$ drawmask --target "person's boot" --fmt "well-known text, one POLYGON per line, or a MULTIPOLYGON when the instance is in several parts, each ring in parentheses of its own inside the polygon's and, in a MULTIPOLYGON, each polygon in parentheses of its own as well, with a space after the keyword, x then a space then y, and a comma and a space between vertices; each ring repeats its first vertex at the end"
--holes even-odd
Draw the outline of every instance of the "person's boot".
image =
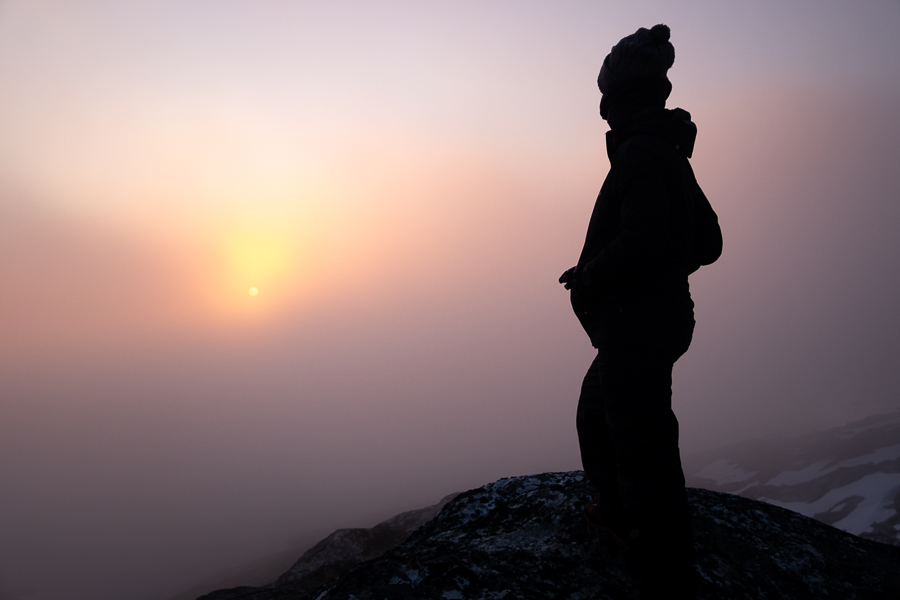
POLYGON ((622 519, 601 510, 599 501, 593 500, 587 503, 584 508, 584 514, 590 531, 602 533, 608 536, 619 548, 626 549, 629 532, 631 528, 622 519))
POLYGON ((698 579, 693 563, 693 550, 685 547, 684 540, 665 534, 670 532, 655 532, 648 535, 636 527, 625 549, 626 564, 640 592, 640 600, 695 600, 697 596, 698 579))

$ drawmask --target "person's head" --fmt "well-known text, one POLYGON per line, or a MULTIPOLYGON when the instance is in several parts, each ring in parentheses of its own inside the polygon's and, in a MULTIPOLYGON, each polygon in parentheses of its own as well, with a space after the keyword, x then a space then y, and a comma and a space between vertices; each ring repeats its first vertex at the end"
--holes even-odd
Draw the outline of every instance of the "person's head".
POLYGON ((672 87, 666 74, 674 63, 675 53, 673 45, 669 42, 670 31, 667 25, 657 24, 650 29, 640 28, 634 33, 620 40, 604 59, 598 78, 598 85, 603 96, 600 107, 602 118, 607 119, 611 107, 627 106, 637 108, 664 106, 672 87))

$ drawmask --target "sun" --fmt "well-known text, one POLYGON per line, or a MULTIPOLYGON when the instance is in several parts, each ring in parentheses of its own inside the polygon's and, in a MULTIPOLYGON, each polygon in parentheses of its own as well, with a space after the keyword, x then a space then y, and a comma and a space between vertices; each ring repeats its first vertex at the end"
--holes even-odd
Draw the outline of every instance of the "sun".
POLYGON ((259 291, 256 287, 251 287, 248 291, 249 295, 254 297, 258 295, 259 291))

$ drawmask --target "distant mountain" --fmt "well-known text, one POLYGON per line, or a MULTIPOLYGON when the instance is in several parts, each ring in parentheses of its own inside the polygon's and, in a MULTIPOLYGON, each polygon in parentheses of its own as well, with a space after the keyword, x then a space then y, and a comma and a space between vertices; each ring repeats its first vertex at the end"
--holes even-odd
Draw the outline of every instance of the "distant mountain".
MULTIPOLYGON (((583 521, 582 508, 590 492, 580 471, 508 478, 462 494, 446 505, 439 515, 414 532, 405 542, 374 559, 350 568, 322 587, 313 590, 301 573, 298 578, 283 577, 268 586, 223 590, 204 596, 202 600, 363 600, 440 598, 453 599, 622 599, 636 597, 626 572, 623 554, 606 536, 591 534, 583 521)), ((707 600, 732 600, 834 598, 849 600, 900 598, 900 548, 858 538, 793 512, 761 502, 708 490, 688 489, 701 581, 700 595, 707 600)))
MULTIPOLYGON (((338 529, 311 547, 285 571, 274 574, 269 581, 277 577, 276 584, 290 586, 295 593, 302 594, 313 592, 347 570, 363 562, 379 557, 404 541, 416 530, 436 516, 445 505, 460 493, 453 493, 444 497, 436 504, 398 514, 370 528, 350 528, 338 529)), ((225 597, 241 597, 231 595, 252 588, 244 586, 228 590, 215 592, 201 597, 205 599, 225 597)))
POLYGON ((303 575, 310 586, 322 585, 344 570, 361 562, 376 557, 404 540, 416 529, 437 515, 446 503, 459 494, 455 493, 446 496, 436 504, 398 514, 371 528, 346 528, 337 530, 323 538, 324 532, 307 532, 295 539, 287 548, 210 577, 194 586, 166 599, 169 600, 194 600, 200 596, 216 589, 265 585, 279 578, 296 579, 303 575))
POLYGON ((345 571, 363 562, 377 558, 404 541, 416 530, 435 517, 445 505, 459 494, 453 493, 443 498, 439 503, 424 508, 401 513, 371 528, 338 529, 301 556, 288 571, 282 574, 275 582, 279 585, 289 585, 295 590, 312 592, 329 582, 345 571))
MULTIPOLYGON (((213 590, 238 586, 244 586, 265 585, 275 580, 297 561, 297 557, 313 546, 322 539, 326 532, 306 533, 299 536, 283 549, 255 559, 245 563, 217 573, 174 595, 165 600, 194 600, 200 596, 213 590)), ((0 593, 0 600, 6 600, 4 596, 0 593)))
POLYGON ((870 417, 839 427, 792 438, 772 438, 739 443, 686 459, 685 470, 689 486, 731 493, 789 509, 863 538, 900 546, 900 411, 870 417))

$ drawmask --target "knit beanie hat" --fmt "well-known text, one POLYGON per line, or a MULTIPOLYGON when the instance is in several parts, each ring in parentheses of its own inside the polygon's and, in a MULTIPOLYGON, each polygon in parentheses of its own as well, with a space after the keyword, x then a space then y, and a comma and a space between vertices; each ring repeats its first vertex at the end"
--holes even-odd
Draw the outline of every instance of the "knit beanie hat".
POLYGON ((660 99, 655 97, 660 95, 663 105, 671 90, 671 85, 666 76, 668 69, 672 67, 675 57, 674 46, 669 42, 670 28, 663 24, 657 24, 650 29, 640 28, 634 33, 621 39, 604 59, 598 78, 598 85, 607 105, 625 92, 636 88, 653 89, 654 103, 660 99))

